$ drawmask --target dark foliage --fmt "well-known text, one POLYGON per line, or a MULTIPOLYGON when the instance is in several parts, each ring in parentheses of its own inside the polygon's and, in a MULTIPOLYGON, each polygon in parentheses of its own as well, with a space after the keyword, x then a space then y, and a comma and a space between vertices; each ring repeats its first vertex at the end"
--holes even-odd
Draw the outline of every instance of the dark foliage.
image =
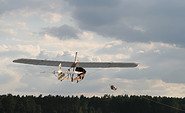
POLYGON ((132 96, 124 95, 115 96, 105 95, 102 97, 86 97, 82 95, 82 96, 78 97, 70 96, 66 97, 62 96, 52 96, 50 95, 42 97, 42 95, 38 96, 39 97, 31 96, 14 96, 10 94, 6 95, 1 95, 0 98, 0 113, 183 113, 185 109, 185 98, 176 98, 162 97, 140 96, 132 96))

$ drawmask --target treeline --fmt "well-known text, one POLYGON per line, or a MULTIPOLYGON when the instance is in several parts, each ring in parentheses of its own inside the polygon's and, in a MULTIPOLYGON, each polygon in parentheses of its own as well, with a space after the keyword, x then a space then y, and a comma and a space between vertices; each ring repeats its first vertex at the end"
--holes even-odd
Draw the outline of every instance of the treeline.
POLYGON ((162 97, 140 96, 135 96, 121 95, 117 96, 105 95, 102 97, 86 97, 82 95, 80 97, 76 96, 66 96, 68 97, 60 96, 53 96, 49 95, 44 97, 41 95, 37 97, 33 96, 18 96, 20 95, 14 96, 10 94, 9 94, 7 95, 1 95, 0 98, 0 113, 184 113, 185 107, 185 98, 174 98, 162 97))

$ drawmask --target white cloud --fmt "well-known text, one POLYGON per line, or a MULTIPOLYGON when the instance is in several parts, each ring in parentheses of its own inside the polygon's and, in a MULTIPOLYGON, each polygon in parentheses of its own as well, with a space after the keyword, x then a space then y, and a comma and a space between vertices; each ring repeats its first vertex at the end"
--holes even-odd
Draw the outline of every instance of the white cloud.
POLYGON ((5 58, 1 57, 0 66, 0 73, 1 71, 0 75, 1 81, 0 79, 1 83, 0 88, 1 93, 5 93, 3 94, 14 92, 15 89, 22 86, 24 86, 26 85, 20 82, 20 81, 22 77, 22 74, 18 73, 20 72, 17 72, 16 68, 13 67, 12 64, 10 66, 10 62, 11 64, 12 62, 10 58, 5 58))
POLYGON ((42 13, 41 18, 46 22, 55 23, 59 22, 62 18, 62 15, 58 14, 59 13, 48 12, 43 14, 42 13))
POLYGON ((140 70, 149 68, 149 66, 145 66, 141 64, 140 63, 138 67, 140 70))
POLYGON ((142 51, 144 50, 140 50, 136 53, 141 53, 141 54, 146 52, 142 51))
POLYGON ((83 39, 75 39, 63 40, 59 40, 58 38, 51 36, 47 34, 45 34, 43 38, 44 39, 37 41, 40 43, 38 44, 42 46, 43 47, 47 47, 54 48, 56 50, 60 51, 61 49, 67 51, 74 51, 74 52, 78 51, 80 53, 84 53, 82 54, 88 55, 92 53, 93 51, 91 50, 96 50, 96 49, 101 47, 105 44, 100 43, 102 42, 97 42, 97 41, 93 39, 94 40, 85 39, 81 40, 83 39))
POLYGON ((28 45, 17 45, 17 49, 22 52, 26 52, 35 57, 36 56, 40 53, 40 46, 36 45, 38 46, 28 45))
POLYGON ((0 50, 1 48, 0 52, 10 52, 14 51, 19 52, 23 52, 28 53, 33 57, 37 56, 40 52, 40 46, 39 45, 33 46, 35 45, 19 45, 21 44, 13 46, 7 45, 0 45, 0 50))
POLYGON ((81 39, 93 40, 92 39, 94 38, 94 34, 89 32, 83 32, 81 35, 80 33, 81 37, 80 35, 81 39))
POLYGON ((89 87, 96 87, 93 91, 89 90, 88 90, 81 92, 79 90, 78 94, 76 91, 75 95, 80 95, 82 94, 86 96, 91 96, 95 95, 98 96, 102 96, 105 94, 122 95, 126 94, 131 95, 142 95, 161 96, 178 97, 182 97, 184 96, 185 86, 184 84, 172 83, 167 83, 161 80, 155 79, 154 80, 150 79, 137 79, 133 80, 117 78, 102 77, 101 79, 95 80, 85 80, 89 82, 83 83, 81 82, 83 89, 84 87, 83 85, 86 84, 88 88, 89 87), (117 89, 116 91, 112 91, 110 88, 110 85, 113 85, 117 87, 117 89), (96 81, 96 85, 95 83, 96 81))
POLYGON ((179 48, 174 44, 170 44, 159 42, 151 42, 149 43, 128 43, 129 46, 135 46, 134 50, 135 49, 136 50, 137 49, 138 50, 137 53, 143 53, 150 52, 159 53, 162 51, 160 50, 169 49, 181 49, 179 48))
POLYGON ((4 15, 10 16, 13 17, 17 16, 25 18, 26 21, 26 17, 27 18, 37 15, 41 15, 43 12, 42 11, 38 9, 33 9, 35 10, 27 8, 21 8, 23 9, 12 10, 8 12, 7 11, 4 15))
POLYGON ((149 43, 137 43, 137 45, 135 45, 141 49, 143 49, 143 51, 150 51, 156 48, 157 47, 155 43, 153 42, 149 43))
MULTIPOLYGON (((30 40, 24 40, 14 37, 10 38, 12 39, 7 39, 7 41, 12 42, 16 43, 15 44, 20 43, 24 43, 27 44, 25 43, 29 44, 34 42, 36 41, 30 40)), ((28 33, 28 35, 31 35, 31 34, 28 33)), ((33 36, 34 35, 32 35, 32 36, 33 36)))
POLYGON ((114 46, 117 46, 122 45, 123 41, 119 40, 115 40, 108 42, 105 44, 105 48, 110 48, 114 46))
POLYGON ((141 32, 145 32, 145 29, 143 27, 139 26, 133 26, 133 29, 141 32))
MULTIPOLYGON (((96 56, 92 56, 88 57, 88 60, 92 62, 94 61, 95 62, 100 62, 101 61, 100 57, 96 56)), ((87 56, 86 55, 86 57, 87 57, 87 56)))
POLYGON ((17 33, 14 29, 8 28, 10 29, 6 28, 4 29, 0 29, 0 32, 7 33, 11 35, 16 35, 17 33))
POLYGON ((171 83, 167 83, 161 80, 154 80, 146 79, 132 80, 124 79, 120 79, 118 80, 113 80, 111 81, 115 81, 115 86, 119 87, 118 88, 118 92, 120 93, 124 93, 124 92, 131 95, 144 95, 161 96, 168 96, 179 97, 183 97, 184 95, 185 88, 185 84, 171 83))
POLYGON ((158 49, 153 51, 156 53, 160 53, 160 50, 158 49))
POLYGON ((54 46, 54 45, 58 46, 60 42, 60 40, 58 38, 51 36, 47 34, 45 34, 43 38, 43 40, 39 40, 39 44, 41 45, 48 46, 54 46))
POLYGON ((168 48, 179 48, 175 45, 177 44, 170 44, 164 43, 160 43, 160 46, 168 48))
POLYGON ((7 45, 0 45, 0 52, 5 52, 9 50, 7 45))
MULTIPOLYGON (((28 28, 27 23, 23 22, 18 22, 16 23, 15 24, 16 28, 22 29, 23 30, 27 30, 28 28)), ((11 25, 13 25, 12 23, 11 25)))
POLYGON ((118 54, 114 56, 117 58, 115 59, 130 59, 130 57, 131 56, 122 54, 118 54))
POLYGON ((18 30, 28 30, 28 27, 26 22, 17 21, 15 20, 16 21, 12 20, 14 21, 5 20, 1 22, 0 22, 3 27, 4 25, 6 31, 6 27, 8 29, 14 29, 15 31, 18 30))
POLYGON ((163 94, 165 97, 165 95, 169 96, 178 97, 184 97, 183 92, 184 94, 185 89, 184 91, 185 87, 185 84, 171 83, 167 83, 161 80, 155 80, 151 81, 153 80, 148 80, 151 84, 152 82, 151 88, 153 89, 160 90, 164 90, 163 94))
POLYGON ((99 55, 99 56, 102 62, 103 61, 122 61, 124 59, 130 59, 130 55, 121 54, 117 53, 119 54, 103 54, 99 55))

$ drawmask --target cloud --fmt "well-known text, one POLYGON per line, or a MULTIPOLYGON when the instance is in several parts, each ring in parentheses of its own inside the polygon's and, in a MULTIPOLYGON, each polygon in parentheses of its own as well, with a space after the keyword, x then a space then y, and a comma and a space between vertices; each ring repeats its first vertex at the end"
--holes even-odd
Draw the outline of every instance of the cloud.
MULTIPOLYGON (((115 47, 122 48, 123 44, 127 46, 132 47, 132 51, 128 50, 133 54, 139 54, 135 55, 134 60, 135 59, 140 60, 143 66, 147 65, 151 67, 140 70, 136 69, 120 69, 104 70, 100 69, 100 70, 96 69, 92 70, 87 68, 87 73, 85 78, 78 86, 74 85, 76 83, 70 83, 70 81, 63 81, 62 83, 55 78, 52 74, 47 74, 41 75, 39 72, 46 70, 50 71, 57 70, 57 67, 36 66, 30 65, 25 65, 17 64, 15 65, 20 66, 15 69, 12 69, 12 72, 19 70, 16 75, 18 75, 21 73, 22 76, 18 78, 16 83, 18 83, 21 85, 13 87, 11 91, 9 90, 2 92, 20 92, 17 94, 37 94, 41 93, 46 94, 61 94, 65 95, 74 94, 79 95, 81 94, 90 95, 94 94, 100 96, 104 95, 105 93, 117 95, 122 94, 145 94, 154 95, 177 96, 182 96, 184 85, 182 84, 184 79, 179 80, 179 76, 183 75, 183 68, 185 64, 183 62, 179 65, 176 60, 173 56, 169 57, 168 54, 179 54, 179 51, 184 57, 183 52, 181 52, 185 50, 171 45, 163 46, 167 44, 157 43, 151 43, 147 44, 143 43, 139 44, 127 43, 127 45, 123 42, 121 43, 118 41, 111 41, 104 44, 111 44, 115 47), (114 93, 109 89, 109 83, 114 84, 118 87, 118 91, 114 93), (145 52, 141 54, 133 52, 141 49, 145 51, 145 52), (155 51, 152 51, 156 49, 160 49, 161 53, 156 55, 155 51), (179 75, 173 76, 175 71, 178 71, 179 75), (176 90, 177 90, 177 93, 171 93, 176 90), (172 70, 174 66, 178 68, 172 70), (174 89, 177 85, 179 88, 174 89), (166 57, 167 55, 169 59, 165 59, 166 57), (110 42, 117 42, 115 44, 110 42), (163 59, 159 60, 162 56, 163 59), (165 51, 169 49, 171 51, 165 51), (179 82, 181 86, 178 86, 179 82), (69 88, 65 88, 66 85, 69 88), (171 70, 168 72, 169 68, 171 70), (173 60, 173 62, 169 62, 173 60), (176 79, 172 78, 175 77, 176 79)), ((35 54, 36 58, 45 59, 62 60, 66 60, 70 61, 74 59, 74 51, 50 51, 46 50, 42 51, 38 53, 40 54, 35 54)), ((96 54, 93 56, 84 54, 79 52, 79 60, 83 61, 87 60, 88 61, 92 60, 97 61, 92 58, 97 58, 104 61, 112 54, 106 56, 103 54, 98 54, 98 58, 96 54)), ((3 48, 5 52, 11 50, 9 46, 4 45, 0 48, 3 48)), ((12 76, 2 76, 3 79, 7 79, 12 80, 12 76)), ((117 60, 116 55, 112 55, 113 62, 116 58, 117 60)), ((20 51, 24 51, 21 48, 25 46, 20 47, 20 51)), ((130 56, 130 61, 134 58, 130 56)), ((10 87, 8 83, 5 87, 10 87)), ((25 47, 29 48, 32 46, 27 46, 25 47)), ((121 54, 121 50, 117 52, 121 54)), ((25 54, 24 52, 20 54, 25 54)), ((2 60, 5 62, 7 60, 2 60)))
POLYGON ((1 54, 6 56, 7 55, 16 55, 17 53, 17 55, 21 53, 29 54, 32 58, 33 57, 37 56, 40 52, 40 46, 36 45, 38 46, 30 45, 17 45, 13 46, 5 45, 0 45, 0 50, 1 48, 0 53, 1 54))
POLYGON ((0 10, 0 14, 6 13, 6 12, 14 10, 21 9, 28 7, 31 8, 29 7, 34 8, 35 8, 39 6, 40 5, 40 1, 27 0, 27 1, 22 0, 18 0, 10 1, 12 0, 7 0, 5 1, 1 1, 1 3, 0 8, 1 6, 0 10), (20 4, 17 4, 18 3, 20 4))
POLYGON ((167 83, 161 80, 155 79, 156 80, 142 79, 137 79, 133 80, 116 78, 110 78, 107 77, 96 80, 92 79, 90 80, 86 80, 84 84, 84 82, 80 84, 81 90, 78 86, 77 89, 74 91, 76 92, 75 95, 79 95, 81 94, 89 96, 95 96, 93 95, 99 96, 103 96, 104 94, 117 95, 126 95, 124 94, 131 95, 145 95, 158 96, 162 96, 179 97, 183 97, 184 95, 184 89, 185 85, 183 84, 171 83, 167 83), (115 85, 118 89, 116 91, 112 91, 110 88, 110 84, 111 84, 115 85), (83 85, 85 85, 90 88, 88 89, 85 89, 87 88, 83 85), (97 84, 93 84, 94 82, 92 81, 96 81, 97 84), (93 88, 93 91, 91 90, 90 89, 93 88), (83 90, 84 88, 85 90, 85 91, 83 90), (93 87, 97 87, 95 88, 93 87), (81 91, 82 90, 84 91, 81 91), (96 92, 98 93, 95 93, 96 92))
POLYGON ((14 29, 10 29, 6 28, 7 29, 0 29, 0 32, 5 33, 11 34, 12 35, 16 35, 17 34, 15 30, 14 29))
POLYGON ((60 21, 62 17, 60 14, 49 12, 46 13, 41 15, 41 19, 42 17, 44 21, 52 23, 55 23, 60 21))
POLYGON ((185 64, 184 60, 185 56, 184 43, 184 14, 180 12, 184 11, 184 1, 179 0, 175 1, 160 0, 154 1, 150 1, 144 0, 140 1, 116 0, 94 0, 96 1, 84 0, 73 1, 71 0, 52 1, 46 0, 29 0, 25 1, 21 0, 2 0, 0 6, 0 31, 1 35, 0 50, 0 79, 0 93, 29 94, 62 94, 66 95, 81 94, 91 95, 117 94, 143 94, 175 96, 182 96, 184 91, 184 81, 185 83, 184 70, 185 64), (141 64, 138 68, 114 69, 90 69, 86 68, 87 72, 84 80, 80 84, 72 83, 69 81, 60 82, 52 74, 40 74, 40 72, 47 70, 57 70, 58 67, 39 66, 15 64, 11 62, 18 58, 32 58, 73 61, 76 50, 79 54, 79 61, 105 61, 136 62, 141 64), (119 90, 116 92, 112 92, 109 87, 109 83, 117 85, 119 90))
POLYGON ((141 69, 145 69, 149 68, 149 66, 139 65, 138 67, 141 71, 141 69))
POLYGON ((45 59, 60 60, 73 61, 75 54, 74 52, 70 51, 60 51, 62 52, 58 51, 52 51, 42 50, 38 56, 36 57, 39 59, 45 59))
POLYGON ((68 25, 63 25, 59 27, 45 28, 44 27, 44 32, 42 33, 45 33, 55 37, 57 37, 62 40, 64 40, 72 38, 76 39, 77 38, 78 39, 79 38, 78 35, 80 32, 80 31, 68 25))
POLYGON ((15 25, 13 23, 11 24, 12 26, 18 26, 18 29, 23 29, 21 30, 25 29, 23 30, 28 29, 27 23, 23 22, 18 22, 16 23, 15 24, 15 25))
POLYGON ((16 72, 16 68, 12 66, 11 61, 12 63, 12 58, 8 58, 8 57, 1 56, 0 59, 1 57, 0 65, 1 63, 0 68, 0 79, 1 77, 0 81, 1 85, 0 86, 1 94, 6 94, 8 92, 13 92, 15 88, 17 88, 25 85, 21 83, 20 84, 20 80, 22 76, 19 72, 16 72))
POLYGON ((123 42, 120 40, 116 40, 108 42, 105 46, 106 48, 110 48, 114 46, 118 46, 122 44, 123 42))
POLYGON ((53 11, 57 12, 58 11, 62 11, 60 10, 64 7, 63 4, 64 4, 63 1, 59 1, 55 0, 51 1, 47 0, 25 0, 27 1, 23 0, 18 0, 10 1, 12 0, 8 0, 4 1, 0 1, 1 5, 0 3, 0 15, 2 15, 8 12, 22 10, 27 10, 27 11, 29 10, 34 12, 35 11, 43 11, 48 12, 53 11))
POLYGON ((80 36, 81 39, 85 39, 92 40, 94 38, 94 34, 90 32, 83 32, 80 36))
POLYGON ((141 32, 145 32, 144 28, 140 26, 133 26, 133 29, 141 32))
POLYGON ((95 38, 97 39, 94 39, 91 33, 88 33, 88 35, 86 35, 91 37, 86 37, 85 38, 84 33, 83 31, 80 35, 79 33, 79 38, 75 39, 71 38, 62 40, 56 37, 46 34, 39 40, 38 41, 40 46, 44 47, 46 50, 46 48, 51 49, 51 48, 55 51, 73 51, 74 54, 77 50, 77 52, 82 53, 86 55, 92 55, 92 52, 96 50, 96 49, 101 47, 105 44, 102 44, 100 40, 102 39, 98 37, 95 38), (99 42, 99 43, 96 42, 100 41, 99 42))
POLYGON ((140 53, 141 54, 145 52, 142 50, 140 50, 136 53, 140 53))
POLYGON ((8 51, 8 46, 6 45, 1 45, 0 48, 0 52, 3 52, 8 51))
POLYGON ((154 1, 150 1, 144 0, 141 2, 136 0, 132 1, 122 0, 117 0, 113 1, 107 0, 96 1, 84 0, 80 0, 76 2, 70 0, 66 1, 71 4, 75 9, 71 11, 74 19, 76 19, 78 26, 82 29, 92 31, 106 37, 114 37, 121 40, 129 42, 161 42, 166 43, 175 44, 185 47, 184 40, 184 35, 183 31, 185 28, 183 22, 185 15, 181 13, 184 9, 183 4, 184 6, 185 2, 180 0, 176 1, 167 1, 169 0, 161 1, 160 0, 154 1))
POLYGON ((123 57, 123 55, 126 56, 126 54, 128 59, 129 57, 128 58, 129 54, 127 53, 133 52, 133 48, 132 47, 128 47, 126 43, 120 40, 112 40, 114 41, 109 41, 107 42, 100 48, 96 51, 96 54, 106 54, 111 56, 111 54, 114 58, 114 55, 117 55, 121 53, 122 55, 123 57))
POLYGON ((183 76, 184 70, 183 68, 185 65, 183 56, 185 55, 184 48, 180 48, 172 44, 168 44, 160 42, 158 43, 153 43, 155 42, 149 43, 128 43, 122 42, 122 44, 120 45, 114 46, 107 48, 107 46, 104 46, 94 53, 98 54, 101 60, 106 61, 104 60, 111 61, 131 62, 135 62, 140 63, 138 69, 121 69, 119 73, 113 74, 114 75, 119 75, 117 76, 121 78, 132 79, 138 79, 142 78, 153 79, 160 79, 164 81, 164 82, 175 83, 185 83, 184 79, 178 79, 180 78, 184 78, 183 76), (125 55, 128 57, 117 57, 117 55, 125 55), (177 73, 179 74, 174 74, 177 73))

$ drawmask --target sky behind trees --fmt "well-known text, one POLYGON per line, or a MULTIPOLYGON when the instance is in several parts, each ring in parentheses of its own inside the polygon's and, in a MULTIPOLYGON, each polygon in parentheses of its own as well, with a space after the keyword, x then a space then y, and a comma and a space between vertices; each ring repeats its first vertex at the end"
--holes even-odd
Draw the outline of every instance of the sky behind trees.
POLYGON ((185 78, 184 74, 185 60, 185 36, 184 31, 185 27, 184 22, 185 18, 184 9, 185 2, 180 0, 158 0, 154 1, 142 0, 134 0, 130 1, 124 0, 80 0, 76 1, 70 0, 55 0, 51 1, 47 0, 0 0, 0 76, 0 90, 1 94, 5 94, 9 93, 16 94, 30 94, 37 95, 41 94, 66 95, 84 95, 89 96, 94 95, 101 96, 105 93, 117 95, 126 93, 139 95, 143 94, 154 95, 176 96, 180 97, 184 96, 185 88, 185 78), (84 81, 78 84, 67 81, 61 82, 56 79, 56 77, 50 74, 41 74, 40 72, 47 70, 57 70, 58 67, 36 66, 17 64, 12 63, 13 60, 19 58, 33 58, 59 60, 74 60, 74 55, 77 50, 79 54, 79 61, 108 61, 137 62, 141 64, 138 68, 126 69, 88 69, 84 81), (109 87, 109 84, 115 84, 118 88, 117 92, 112 92, 109 87))

